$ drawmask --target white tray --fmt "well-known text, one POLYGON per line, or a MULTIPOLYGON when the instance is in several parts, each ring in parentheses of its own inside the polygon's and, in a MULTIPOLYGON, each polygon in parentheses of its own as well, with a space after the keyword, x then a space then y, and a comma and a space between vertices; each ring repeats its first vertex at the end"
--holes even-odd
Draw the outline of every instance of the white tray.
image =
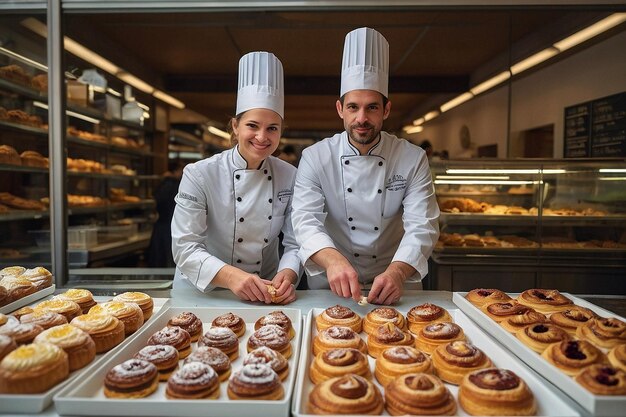
MULTIPOLYGON (((556 392, 546 388, 546 384, 537 376, 512 355, 487 336, 465 315, 459 309, 448 309, 453 318, 455 323, 462 327, 468 339, 489 356, 496 366, 514 371, 520 377, 526 382, 533 393, 538 404, 537 416, 580 416, 579 412, 566 403, 556 392)), ((323 312, 323 309, 315 308, 306 316, 303 337, 303 348, 299 364, 299 370, 292 410, 292 415, 299 417, 312 417, 306 410, 307 401, 314 385, 309 378, 309 368, 313 357, 311 349, 312 341, 316 334, 315 317, 323 312)), ((458 403, 458 386, 446 383, 457 402, 457 416, 468 416, 458 403)), ((374 376, 375 359, 368 355, 371 371, 374 376)), ((377 380, 373 377, 373 382, 384 392, 377 380)), ((361 333, 362 338, 366 341, 366 333, 361 333)), ((389 415, 385 409, 383 415, 389 415)), ((406 311, 399 309, 405 315, 406 311)))
MULTIPOLYGON (((453 294, 453 302, 468 316, 489 334, 495 338, 513 353, 548 381, 568 395, 590 413, 597 416, 624 416, 626 407, 626 396, 605 396, 595 395, 585 389, 570 377, 545 360, 538 354, 518 340, 515 336, 507 331, 473 305, 465 297, 467 292, 458 292, 453 294)), ((605 317, 615 317, 626 321, 625 319, 595 305, 570 294, 562 293, 577 305, 591 309, 599 315, 605 317)), ((515 298, 519 294, 508 294, 515 298)))
POLYGON ((4 306, 0 307, 0 313, 4 314, 8 314, 19 309, 20 308, 31 304, 53 293, 54 293, 56 287, 53 283, 52 285, 34 293, 21 298, 8 304, 4 306))
MULTIPOLYGON (((100 362, 110 356, 136 336, 138 331, 124 340, 120 345, 109 351, 101 354, 97 354, 95 358, 91 363, 84 367, 71 373, 69 377, 44 393, 36 394, 0 394, 0 413, 16 413, 27 414, 38 413, 42 411, 51 404, 55 394, 59 392, 62 388, 80 375, 86 374, 100 362)), ((160 310, 164 306, 169 304, 169 299, 161 298, 153 298, 154 305, 153 314, 160 310)), ((94 296, 94 300, 99 303, 109 301, 113 297, 105 296, 94 296)), ((34 305, 38 303, 38 300, 25 305, 34 305)), ((152 316, 147 323, 154 321, 152 316)))
MULTIPOLYGON (((105 361, 87 377, 68 384, 54 399, 57 412, 61 415, 73 415, 124 416, 130 413, 134 416, 175 416, 179 417, 216 416, 258 417, 263 416, 288 416, 291 396, 295 382, 300 345, 302 321, 300 310, 285 308, 280 308, 291 320, 296 333, 295 338, 291 341, 293 353, 289 361, 289 374, 283 385, 285 392, 284 398, 278 401, 256 400, 229 400, 227 394, 227 380, 220 384, 220 397, 215 400, 172 400, 165 397, 166 382, 161 382, 156 392, 147 397, 138 399, 116 399, 106 398, 103 393, 103 382, 108 371, 114 366, 132 357, 144 346, 151 335, 166 326, 169 319, 185 311, 192 311, 204 322, 204 333, 209 328, 212 320, 219 315, 231 312, 241 317, 246 323, 246 334, 239 339, 239 357, 231 364, 233 373, 242 367, 243 358, 247 352, 246 348, 248 338, 254 331, 254 324, 257 319, 279 308, 275 307, 229 308, 195 307, 191 308, 175 307, 164 309, 152 323, 141 330, 141 334, 105 361)), ((191 347, 195 350, 196 342, 191 347)))

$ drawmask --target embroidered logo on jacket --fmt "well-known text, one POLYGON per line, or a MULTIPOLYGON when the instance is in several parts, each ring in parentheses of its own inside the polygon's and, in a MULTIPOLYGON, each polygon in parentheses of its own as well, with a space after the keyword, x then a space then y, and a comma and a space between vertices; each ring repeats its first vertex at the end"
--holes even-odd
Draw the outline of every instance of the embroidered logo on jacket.
POLYGON ((280 190, 277 195, 278 200, 282 203, 284 203, 288 202, 292 195, 292 190, 290 189, 282 189, 284 190, 280 190))
POLYGON ((407 181, 402 175, 398 174, 394 174, 393 176, 387 179, 386 188, 387 191, 395 191, 404 190, 406 187, 406 181, 407 181))
POLYGON ((184 192, 180 191, 178 194, 179 198, 190 200, 195 202, 199 202, 198 201, 197 197, 190 195, 184 192))

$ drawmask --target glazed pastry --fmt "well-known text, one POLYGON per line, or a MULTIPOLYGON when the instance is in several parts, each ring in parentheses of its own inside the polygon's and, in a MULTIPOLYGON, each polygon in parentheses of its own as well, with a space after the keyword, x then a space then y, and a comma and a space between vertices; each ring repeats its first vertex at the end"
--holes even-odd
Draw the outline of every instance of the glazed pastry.
POLYGON ((342 327, 334 326, 318 333, 313 340, 312 354, 316 356, 321 352, 336 348, 354 348, 364 353, 367 353, 367 349, 366 345, 358 334, 348 327, 342 327))
POLYGON ((491 289, 477 288, 479 289, 474 289, 468 292, 465 298, 473 305, 479 308, 486 305, 498 302, 508 302, 512 298, 502 291, 497 289, 491 289))
POLYGON ((262 327, 255 331, 249 338, 247 344, 247 351, 250 352, 262 346, 265 346, 280 353, 287 359, 291 358, 292 350, 290 340, 286 332, 280 327, 276 325, 269 324, 262 327))
POLYGON ((284 396, 284 390, 280 379, 268 364, 250 364, 242 367, 239 371, 235 372, 229 381, 227 391, 229 399, 234 400, 281 400, 284 396))
POLYGON ((356 349, 352 348, 336 348, 319 353, 311 363, 309 377, 314 384, 318 384, 331 378, 342 376, 348 374, 355 374, 371 380, 372 376, 367 358, 363 353, 356 349))
POLYGON ((372 415, 381 415, 383 411, 383 399, 381 394, 377 387, 371 382, 360 376, 352 374, 329 379, 315 386, 309 396, 309 400, 307 404, 307 412, 313 414, 349 414, 372 415))
POLYGON ((607 359, 603 352, 594 346, 589 342, 582 340, 566 340, 561 342, 551 344, 543 351, 542 355, 545 359, 567 375, 571 376, 575 375, 587 366, 598 363, 606 363, 607 359))
POLYGON ((530 289, 523 292, 518 296, 517 300, 519 303, 527 306, 545 314, 549 314, 569 309, 573 304, 572 300, 562 295, 558 290, 540 289, 530 289))
POLYGON ((363 329, 368 335, 373 334, 380 325, 390 322, 403 330, 407 330, 405 319, 403 315, 395 309, 390 307, 379 307, 369 312, 365 317, 363 321, 363 329))
POLYGON ((376 358, 387 348, 395 346, 414 346, 415 340, 412 334, 408 332, 404 332, 392 323, 386 323, 386 324, 379 326, 375 333, 368 336, 367 345, 368 354, 373 357, 376 358))
POLYGON ((183 359, 190 355, 191 351, 191 338, 188 332, 178 327, 165 327, 152 335, 147 341, 147 345, 169 345, 174 347, 178 350, 180 359, 183 359))
POLYGON ((246 329, 246 324, 242 318, 232 313, 226 313, 215 318, 212 322, 212 327, 228 327, 239 337, 244 336, 246 329))
POLYGON ((128 302, 137 304, 141 309, 143 313, 144 322, 148 320, 152 316, 153 312, 154 303, 152 297, 142 292, 124 292, 114 297, 112 301, 124 302, 128 302))
POLYGON ((35 311, 32 307, 28 306, 25 306, 11 313, 12 314, 10 315, 19 320, 24 315, 33 313, 35 311))
POLYGON ((134 355, 134 358, 144 360, 153 363, 156 367, 159 375, 158 376, 159 381, 166 381, 178 367, 179 355, 178 350, 174 347, 170 345, 149 345, 142 348, 138 353, 134 355))
POLYGON ((490 368, 473 372, 466 375, 460 384, 458 396, 459 404, 468 414, 476 416, 502 416, 506 415, 527 416, 535 415, 537 408, 533 393, 530 390, 524 380, 511 371, 504 369, 490 368))
POLYGON ((94 299, 92 294, 89 290, 85 289, 76 289, 72 288, 74 289, 69 289, 65 292, 57 295, 53 298, 67 300, 76 302, 80 307, 83 314, 87 314, 90 308, 97 304, 94 299))
POLYGON ((457 408, 455 399, 440 379, 433 375, 422 373, 414 373, 401 376, 395 379, 385 387, 385 406, 390 415, 394 416, 407 415, 426 415, 430 416, 443 415, 455 415, 457 408))
POLYGON ((576 334, 578 338, 589 341, 601 348, 610 349, 620 344, 626 343, 626 323, 616 318, 596 318, 588 321, 585 325, 578 327, 576 334))
POLYGON ((375 368, 375 374, 376 378, 383 387, 387 386, 392 380, 401 375, 416 373, 432 373, 433 371, 431 359, 424 353, 412 347, 404 346, 394 347, 384 350, 381 355, 377 358, 375 368))
POLYGON ((26 323, 35 324, 39 325, 45 330, 55 326, 63 325, 68 323, 66 317, 58 313, 53 312, 49 311, 39 310, 31 313, 25 314, 20 317, 20 323, 26 323))
POLYGON ((220 383, 216 371, 210 366, 200 362, 190 362, 185 364, 168 379, 165 394, 168 399, 217 399, 220 394, 220 383))
POLYGON ((0 334, 0 363, 4 357, 17 348, 17 345, 15 341, 9 336, 0 334))
POLYGON ((516 337, 528 347, 536 352, 541 354, 550 344, 570 340, 571 336, 563 329, 551 323, 539 323, 541 324, 530 325, 517 332, 516 337))
POLYGON ((511 301, 499 303, 494 303, 482 306, 480 310, 493 320, 499 323, 513 316, 518 315, 524 314, 529 311, 533 311, 531 308, 518 303, 512 299, 511 301))
POLYGON ((626 344, 623 344, 616 346, 609 351, 608 355, 608 359, 612 366, 626 372, 626 344))
POLYGON ((574 377, 575 381, 594 394, 599 395, 626 395, 626 373, 618 368, 603 364, 595 364, 584 369, 574 377))
POLYGON ((437 347, 457 340, 465 340, 465 335, 463 329, 454 323, 443 322, 431 324, 423 328, 417 336, 416 341, 416 347, 426 353, 432 354, 437 347))
POLYGON ((239 342, 235 333, 229 327, 211 327, 206 332, 198 341, 198 346, 208 346, 217 348, 225 353, 232 362, 239 356, 239 342))
POLYGON ((210 366, 217 372, 220 382, 227 380, 231 374, 231 362, 228 356, 223 352, 217 348, 205 346, 200 346, 187 357, 184 363, 195 362, 201 362, 210 366))
POLYGON ((4 276, 0 281, 0 286, 5 288, 7 291, 8 304, 22 298, 35 293, 37 290, 35 285, 31 282, 25 279, 12 276, 4 276))
POLYGON ((437 347, 431 357, 435 372, 443 381, 448 382, 455 385, 459 385, 465 375, 476 370, 493 367, 491 360, 479 349, 467 341, 459 340, 437 347))
POLYGON ((79 369, 87 365, 95 358, 96 352, 95 344, 91 337, 85 332, 80 329, 69 324, 64 324, 44 331, 37 336, 34 341, 36 343, 51 343, 61 348, 67 353, 69 362, 69 370, 72 371, 79 369))
POLYGON ((11 267, 6 267, 1 270, 0 271, 0 277, 8 276, 12 276, 16 277, 20 275, 26 271, 26 268, 22 266, 9 266, 11 267))
POLYGON ((269 365, 276 373, 279 377, 281 381, 284 381, 287 377, 289 370, 288 362, 282 354, 265 346, 262 346, 248 353, 243 360, 243 365, 254 364, 260 363, 269 365))
POLYGON ((254 326, 255 330, 257 330, 266 325, 277 325, 283 329, 286 333, 289 339, 293 339, 295 335, 295 331, 292 325, 292 323, 288 316, 279 310, 270 313, 260 318, 256 321, 254 326))
POLYGON ((159 381, 157 367, 153 364, 147 361, 138 359, 130 359, 114 367, 107 373, 104 383, 104 396, 111 398, 140 398, 145 397, 157 390, 159 381))
POLYGON ((340 305, 336 305, 326 309, 319 315, 315 317, 315 321, 318 332, 330 328, 328 327, 337 326, 348 327, 357 333, 362 332, 362 318, 349 308, 340 305))
POLYGON ((128 336, 138 330, 143 324, 143 313, 141 309, 137 304, 124 302, 112 301, 111 301, 95 305, 89 310, 89 314, 109 314, 114 316, 124 323, 125 331, 125 335, 128 336))
POLYGON ((441 307, 430 303, 425 303, 411 308, 407 314, 408 329, 414 334, 416 335, 427 325, 436 322, 454 322, 448 311, 441 307))
POLYGON ((502 327, 509 332, 514 334, 526 327, 526 326, 534 324, 544 323, 548 321, 548 319, 544 314, 537 312, 533 310, 528 310, 523 313, 510 316, 507 318, 499 322, 502 327))
POLYGON ((170 327, 180 327, 187 331, 190 335, 192 342, 197 342, 200 337, 203 333, 203 324, 201 320, 194 314, 190 312, 184 312, 170 319, 167 324, 170 327))
POLYGON ((82 311, 79 305, 73 301, 57 299, 52 299, 43 301, 38 304, 34 307, 34 310, 49 311, 61 314, 66 317, 67 321, 70 322, 76 317, 82 314, 82 311))
POLYGON ((44 392, 68 377, 69 371, 67 355, 60 347, 47 343, 39 343, 21 346, 6 355, 0 363, 0 393, 9 394, 30 394, 44 392))
POLYGON ((35 285, 37 292, 43 289, 51 286, 53 282, 53 278, 51 273, 46 268, 40 267, 36 267, 31 269, 27 269, 18 276, 18 278, 26 279, 31 282, 35 285))
POLYGON ((34 340, 37 335, 41 333, 45 329, 38 325, 29 323, 25 324, 24 323, 20 323, 14 326, 7 326, 7 325, 0 327, 0 335, 5 335, 13 338, 18 345, 21 345, 30 343, 34 340))
POLYGON ((94 342, 96 347, 96 353, 102 353, 110 350, 121 343, 124 339, 124 324, 115 317, 107 314, 88 314, 79 316, 72 320, 70 324, 81 329, 90 335, 94 342))
POLYGON ((567 331, 570 335, 574 336, 578 327, 582 326, 590 320, 598 317, 592 310, 582 307, 574 305, 569 309, 554 313, 550 317, 550 321, 567 331))

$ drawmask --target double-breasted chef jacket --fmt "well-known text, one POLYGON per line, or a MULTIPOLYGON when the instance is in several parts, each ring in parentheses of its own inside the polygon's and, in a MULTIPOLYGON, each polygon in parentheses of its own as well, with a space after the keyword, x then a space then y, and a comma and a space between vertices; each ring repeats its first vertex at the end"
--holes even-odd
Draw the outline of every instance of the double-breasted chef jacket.
POLYGON ((180 281, 186 281, 201 291, 213 290, 211 282, 220 269, 227 264, 271 280, 280 269, 291 268, 299 277, 301 264, 299 260, 291 222, 291 203, 296 170, 292 165, 272 156, 265 159, 259 169, 248 169, 246 161, 235 147, 209 158, 186 166, 176 198, 176 206, 172 221, 172 251, 177 268, 174 283, 175 288, 180 281), (284 255, 279 259, 279 234, 283 232, 284 255))
POLYGON ((438 221, 439 213, 426 154, 420 147, 382 131, 380 141, 364 156, 349 141, 346 131, 311 146, 303 151, 295 183, 292 218, 296 239, 300 247, 299 255, 307 273, 309 288, 329 288, 324 269, 309 259, 322 248, 335 248, 349 260, 358 273, 360 283, 368 285, 394 261, 402 261, 414 267, 418 273, 408 279, 417 282, 428 273, 427 261, 439 236, 438 221))

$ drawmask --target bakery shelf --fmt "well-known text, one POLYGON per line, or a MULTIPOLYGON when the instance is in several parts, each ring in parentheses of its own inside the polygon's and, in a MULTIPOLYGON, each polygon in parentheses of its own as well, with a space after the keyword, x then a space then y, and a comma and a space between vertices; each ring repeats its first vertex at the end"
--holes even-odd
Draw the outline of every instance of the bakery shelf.
POLYGON ((0 89, 7 90, 11 91, 20 95, 33 99, 43 101, 47 101, 47 94, 39 91, 27 86, 20 84, 12 82, 3 78, 0 78, 0 89))
POLYGON ((153 152, 142 150, 130 148, 126 148, 113 145, 110 145, 110 148, 109 148, 111 152, 121 153, 145 157, 152 157, 155 155, 153 152))
MULTIPOLYGON (((87 172, 68 170, 68 176, 90 178, 105 179, 134 181, 135 180, 147 181, 152 180, 158 180, 162 179, 162 176, 156 175, 126 175, 105 173, 91 172, 87 172)), ((45 169, 44 172, 48 172, 45 169)))
POLYGON ((95 213, 115 211, 121 210, 134 209, 151 208, 155 206, 154 200, 142 200, 141 202, 135 203, 110 203, 106 205, 102 206, 88 207, 71 207, 67 210, 70 215, 75 214, 82 214, 95 213))
POLYGON ((3 222, 18 220, 36 219, 40 219, 49 217, 49 210, 42 211, 24 210, 10 210, 9 212, 0 214, 0 221, 3 222))
POLYGON ((49 172, 47 168, 42 168, 27 166, 8 164, 0 164, 0 171, 20 172, 29 173, 35 173, 46 174, 49 172))
POLYGON ((67 135, 66 138, 69 143, 77 144, 95 148, 108 149, 110 148, 110 144, 106 143, 84 139, 74 136, 67 135))
POLYGON ((440 223, 448 225, 491 225, 499 223, 507 224, 537 226, 539 218, 535 215, 494 215, 478 213, 474 214, 462 213, 441 213, 440 218, 440 223))
POLYGON ((0 120, 0 128, 5 128, 10 129, 16 131, 24 132, 41 136, 48 136, 48 130, 40 128, 23 124, 14 123, 4 120, 0 120))

